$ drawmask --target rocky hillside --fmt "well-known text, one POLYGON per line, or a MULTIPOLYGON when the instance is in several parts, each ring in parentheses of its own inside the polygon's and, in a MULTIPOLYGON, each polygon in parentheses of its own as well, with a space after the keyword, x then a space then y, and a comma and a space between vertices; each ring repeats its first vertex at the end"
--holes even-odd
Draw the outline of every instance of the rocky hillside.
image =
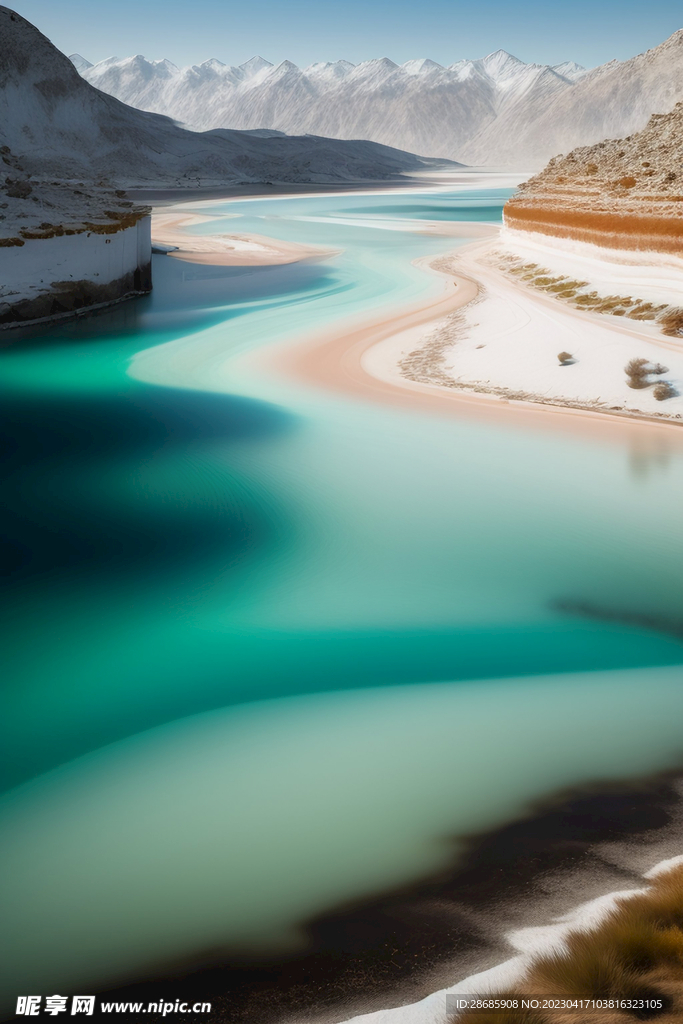
POLYGON ((408 171, 428 168, 431 163, 413 155, 369 142, 348 142, 312 137, 289 137, 277 132, 243 132, 223 130, 200 133, 183 130, 168 118, 136 110, 94 88, 81 77, 71 61, 52 45, 33 25, 6 7, 0 7, 0 145, 5 145, 33 177, 96 181, 103 178, 118 185, 187 185, 253 182, 328 182, 395 178, 408 171))
POLYGON ((579 145, 591 145, 607 138, 623 137, 643 129, 652 113, 665 113, 671 111, 676 102, 683 100, 683 28, 656 47, 623 62, 613 61, 594 69, 574 83, 571 89, 564 90, 532 104, 521 102, 513 105, 491 124, 483 125, 481 131, 460 149, 458 158, 470 164, 485 163, 533 167, 542 165, 556 153, 565 153, 579 145))
POLYGON ((34 181, 6 145, 0 148, 0 159, 4 177, 0 207, 0 248, 22 247, 27 240, 69 236, 90 232, 101 234, 113 234, 136 223, 151 212, 150 208, 135 204, 126 198, 126 191, 104 186, 80 188, 66 182, 34 181))
POLYGON ((504 214, 505 224, 510 228, 588 242, 612 248, 681 252, 683 245, 683 102, 679 102, 669 114, 653 114, 644 129, 623 139, 608 140, 574 150, 567 155, 553 158, 544 170, 522 186, 518 194, 506 204, 504 214))

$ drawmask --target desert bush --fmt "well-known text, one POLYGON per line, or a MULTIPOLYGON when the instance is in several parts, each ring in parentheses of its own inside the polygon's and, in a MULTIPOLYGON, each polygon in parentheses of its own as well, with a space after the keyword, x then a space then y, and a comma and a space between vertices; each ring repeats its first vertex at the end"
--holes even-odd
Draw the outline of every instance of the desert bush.
POLYGON ((629 361, 625 367, 625 372, 627 376, 627 380, 628 386, 634 389, 643 389, 650 386, 651 383, 648 378, 649 372, 648 368, 650 364, 648 360, 643 358, 634 358, 629 361))
MULTIPOLYGON (((681 1020, 680 983, 683 973, 683 864, 655 877, 646 891, 618 901, 613 909, 596 927, 583 931, 573 931, 566 935, 562 950, 540 956, 531 961, 517 992, 508 990, 494 995, 506 999, 532 992, 537 998, 542 995, 607 999, 616 997, 638 999, 664 998, 666 1020, 681 1020)), ((453 1024, 549 1024, 549 1016, 538 1015, 538 1011, 511 1010, 502 1012, 479 1012, 465 1013, 451 1019, 453 1024)), ((657 1015, 657 1011, 613 1013, 608 1010, 596 1010, 589 1019, 597 1024, 657 1015)))
POLYGON ((625 373, 629 376, 637 376, 646 375, 647 373, 648 360, 643 358, 634 358, 629 361, 625 367, 625 373))
POLYGON ((655 399, 659 401, 663 401, 676 396, 677 394, 676 390, 671 383, 664 381, 660 381, 655 386, 653 392, 655 399))
POLYGON ((662 333, 668 336, 679 337, 683 332, 683 309, 679 308, 673 308, 659 318, 659 322, 662 328, 662 333))
POLYGON ((659 363, 651 364, 648 373, 659 375, 669 372, 668 368, 659 363))
POLYGON ((632 176, 624 176, 619 180, 619 184, 623 187, 628 189, 633 188, 636 184, 636 179, 632 176))
POLYGON ((560 364, 563 365, 573 362, 573 354, 563 351, 558 354, 558 359, 560 364))

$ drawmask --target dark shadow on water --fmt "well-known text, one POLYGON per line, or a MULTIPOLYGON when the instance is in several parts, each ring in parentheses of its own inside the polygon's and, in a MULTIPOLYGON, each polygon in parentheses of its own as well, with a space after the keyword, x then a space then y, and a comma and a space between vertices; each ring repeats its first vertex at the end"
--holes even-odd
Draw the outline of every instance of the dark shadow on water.
POLYGON ((683 617, 669 616, 635 609, 613 608, 606 607, 587 600, 558 599, 550 603, 550 608, 567 615, 607 623, 623 625, 646 631, 676 638, 683 639, 683 617))
POLYGON ((332 261, 303 262, 279 266, 230 267, 194 264, 158 254, 152 258, 154 288, 150 295, 120 303, 107 309, 96 311, 53 325, 39 325, 0 332, 0 349, 19 346, 26 351, 83 341, 115 339, 119 345, 123 336, 134 338, 139 349, 141 332, 168 335, 150 338, 150 344, 171 340, 189 331, 201 329, 237 318, 252 304, 267 299, 282 305, 290 305, 312 296, 334 293, 345 289, 332 261))
POLYGON ((257 510, 233 505, 228 483, 219 501, 208 504, 184 487, 168 495, 165 509, 149 500, 152 494, 147 468, 152 457, 164 453, 182 458, 185 447, 202 441, 219 440, 225 449, 250 440, 278 435, 293 428, 294 418, 278 408, 240 397, 131 384, 123 393, 68 396, 5 396, 0 411, 0 475, 3 497, 0 519, 4 572, 3 588, 58 569, 69 573, 85 568, 89 575, 149 571, 152 563, 189 560, 214 544, 241 546, 255 544, 264 526, 257 510), (99 476, 122 464, 131 483, 130 502, 112 507, 98 487, 99 476))

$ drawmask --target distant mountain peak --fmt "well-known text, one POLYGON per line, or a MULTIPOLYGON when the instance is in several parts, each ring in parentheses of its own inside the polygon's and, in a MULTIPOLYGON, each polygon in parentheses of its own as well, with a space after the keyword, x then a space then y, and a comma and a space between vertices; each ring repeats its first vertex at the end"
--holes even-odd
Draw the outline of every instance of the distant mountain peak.
POLYGON ((303 73, 308 77, 333 80, 344 78, 347 74, 353 70, 355 66, 351 62, 344 60, 340 60, 332 62, 316 62, 306 67, 303 73))
POLYGON ((518 58, 503 49, 499 49, 485 56, 481 62, 489 74, 493 75, 511 66, 520 67, 528 66, 518 58))
POLYGON ((575 81, 587 73, 586 68, 573 61, 566 61, 559 64, 552 66, 551 70, 571 81, 575 81))
POLYGON ((242 71, 249 75, 255 74, 264 69, 265 68, 273 67, 275 65, 258 55, 257 54, 239 66, 242 71))
POLYGON ((69 59, 80 74, 83 71, 94 66, 91 62, 86 59, 81 55, 77 53, 74 53, 69 56, 69 59))
POLYGON ((431 71, 445 71, 444 67, 431 59, 425 58, 420 59, 415 59, 404 62, 401 66, 403 70, 409 74, 418 74, 427 73, 431 71))

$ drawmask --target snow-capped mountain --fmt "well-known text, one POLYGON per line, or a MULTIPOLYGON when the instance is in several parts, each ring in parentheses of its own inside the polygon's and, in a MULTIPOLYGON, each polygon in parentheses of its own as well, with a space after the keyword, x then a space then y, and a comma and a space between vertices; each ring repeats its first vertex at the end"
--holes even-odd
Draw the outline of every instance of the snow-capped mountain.
POLYGON ((612 61, 579 76, 571 87, 561 92, 549 92, 544 101, 530 104, 523 100, 510 105, 494 123, 487 124, 460 149, 461 158, 469 163, 508 163, 511 154, 521 154, 529 166, 540 166, 552 156, 566 152, 578 146, 591 145, 605 139, 622 138, 642 130, 653 113, 668 113, 683 96, 683 28, 655 48, 622 62, 612 61))
POLYGON ((82 71, 88 82, 134 106, 164 114, 195 128, 271 128, 289 132, 311 132, 344 139, 364 138, 434 157, 444 157, 469 163, 528 167, 539 166, 556 153, 609 136, 624 136, 642 128, 652 112, 667 112, 683 95, 683 50, 680 31, 656 48, 624 62, 612 61, 589 72, 571 60, 555 65, 527 64, 501 49, 479 60, 462 60, 445 67, 424 57, 398 65, 386 57, 354 65, 346 61, 316 63, 302 70, 287 60, 275 66, 259 56, 235 68, 213 59, 192 67, 178 68, 166 61, 150 61, 141 56, 123 59, 111 58, 82 71))
POLYGON ((124 59, 110 58, 82 71, 84 78, 98 88, 138 108, 165 114, 195 129, 226 127, 238 129, 272 128, 293 133, 312 133, 347 139, 363 138, 433 156, 450 158, 486 124, 493 122, 507 106, 523 96, 535 97, 569 89, 584 70, 573 64, 563 65, 566 75, 551 67, 524 63, 501 49, 480 61, 461 61, 446 68, 428 59, 411 60, 399 66, 386 57, 354 65, 349 62, 315 63, 302 70, 287 60, 275 66, 258 56, 235 68, 213 59, 191 67, 179 68, 164 60, 150 61, 140 55, 124 59))
MULTIPOLYGON (((0 142, 29 174, 56 179, 94 182, 103 179, 122 184, 174 185, 276 181, 292 182, 391 179, 406 171, 424 169, 431 163, 415 156, 365 141, 351 142, 311 137, 290 137, 278 132, 217 130, 204 133, 186 131, 164 116, 137 110, 94 88, 78 74, 73 63, 30 23, 6 7, 0 6, 0 142)), ((162 62, 154 76, 167 74, 172 66, 162 62)))

